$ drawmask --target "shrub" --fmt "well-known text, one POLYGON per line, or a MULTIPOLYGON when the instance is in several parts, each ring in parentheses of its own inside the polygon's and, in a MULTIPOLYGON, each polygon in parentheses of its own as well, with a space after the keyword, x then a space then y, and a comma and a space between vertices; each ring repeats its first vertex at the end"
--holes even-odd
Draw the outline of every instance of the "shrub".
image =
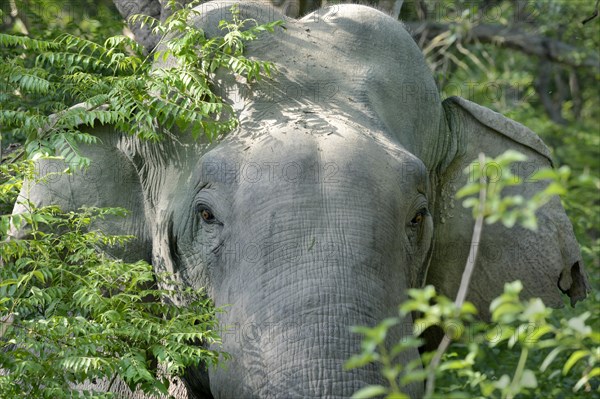
MULTIPOLYGON (((382 375, 389 385, 367 386, 356 392, 352 398, 369 398, 383 395, 387 398, 409 398, 402 391, 403 387, 414 382, 426 383, 426 398, 479 398, 552 397, 562 398, 588 397, 591 392, 600 393, 600 336, 598 315, 588 311, 569 317, 553 318, 553 310, 546 307, 538 297, 523 302, 518 296, 523 287, 519 281, 506 284, 503 294, 491 302, 492 324, 475 321, 477 310, 473 304, 464 301, 471 271, 467 265, 456 301, 437 294, 433 286, 408 290, 408 299, 399 306, 399 316, 385 320, 375 327, 356 327, 354 331, 363 335, 362 352, 348 360, 345 367, 351 369, 373 363, 379 364, 382 375), (416 348, 424 343, 419 337, 430 326, 442 328, 445 334, 437 352, 425 352, 420 359, 405 365, 398 363, 398 355, 409 348, 416 348), (390 349, 386 347, 387 331, 413 312, 418 312, 419 316, 414 322, 413 337, 404 338, 390 349)), ((521 183, 508 169, 513 162, 526 160, 522 154, 509 151, 493 160, 482 156, 464 171, 472 174, 473 180, 458 192, 458 197, 480 194, 479 198, 467 198, 462 205, 474 208, 474 215, 480 224, 485 220, 489 223, 501 222, 509 228, 517 222, 530 229, 536 229, 535 210, 547 202, 551 195, 564 194, 570 171, 566 166, 558 170, 542 169, 533 178, 551 180, 550 185, 527 202, 520 196, 500 196, 504 187, 521 183), (485 173, 499 168, 503 171, 489 180, 485 173), (487 167, 492 162, 495 168, 487 167)), ((589 300, 588 309, 596 309, 599 303, 597 293, 593 293, 589 300)), ((474 232, 473 243, 479 242, 474 232)))

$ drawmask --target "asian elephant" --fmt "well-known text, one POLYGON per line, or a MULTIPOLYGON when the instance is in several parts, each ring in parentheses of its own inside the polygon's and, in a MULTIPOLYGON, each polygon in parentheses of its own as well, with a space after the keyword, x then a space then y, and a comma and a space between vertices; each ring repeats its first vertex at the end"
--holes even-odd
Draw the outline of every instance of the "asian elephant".
MULTIPOLYGON (((468 253, 473 226, 471 211, 461 207, 453 195, 467 181, 461 172, 481 151, 492 157, 512 148, 530 157, 517 171, 525 177, 534 169, 551 165, 550 152, 535 133, 497 113, 456 96, 442 101, 431 73, 417 45, 399 22, 380 12, 364 6, 350 5, 321 9, 299 20, 287 20, 284 27, 247 45, 248 55, 275 62, 279 71, 271 78, 252 83, 220 73, 213 79, 216 88, 237 113, 241 125, 213 144, 184 134, 158 143, 142 142, 105 126, 91 129, 103 143, 82 149, 94 162, 88 171, 32 187, 28 198, 39 204, 56 203, 70 210, 83 205, 122 206, 133 211, 127 220, 109 220, 103 227, 112 232, 137 235, 138 239, 123 256, 149 259, 157 270, 169 270, 194 287, 205 286, 217 306, 229 305, 220 320, 225 327, 222 348, 233 356, 223 367, 190 374, 186 382, 190 397, 210 396, 224 398, 259 397, 347 397, 366 384, 381 381, 375 367, 343 372, 343 362, 359 350, 360 337, 349 332, 352 325, 372 325, 395 313, 408 288, 432 284, 445 295, 455 296, 468 253)), ((562 306, 561 291, 574 302, 585 297, 588 285, 572 227, 557 197, 538 211, 539 230, 508 229, 499 224, 484 227, 480 251, 468 298, 486 315, 489 302, 502 291, 505 282, 521 279, 526 296, 541 296, 547 305, 562 306)), ((204 13, 191 22, 202 27, 208 36, 220 34, 217 21, 228 18, 231 2, 203 3, 204 13)), ((271 8, 257 3, 241 2, 240 18, 255 18, 259 23, 285 18, 271 8)), ((515 189, 527 197, 544 187, 542 181, 531 181, 515 189)), ((63 169, 55 161, 41 161, 41 171, 63 169)), ((409 333, 410 328, 397 328, 390 339, 397 340, 409 333)), ((422 387, 413 385, 410 394, 419 398, 422 387)), ((417 351, 405 354, 405 363, 418 356, 417 351)))

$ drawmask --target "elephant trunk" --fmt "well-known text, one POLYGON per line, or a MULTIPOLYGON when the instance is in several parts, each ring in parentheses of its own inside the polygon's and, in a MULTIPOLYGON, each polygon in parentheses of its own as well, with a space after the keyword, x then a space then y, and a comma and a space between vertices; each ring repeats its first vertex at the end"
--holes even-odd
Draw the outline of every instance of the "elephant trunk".
MULTIPOLYGON (((378 369, 374 366, 347 371, 342 366, 354 354, 360 353, 361 336, 350 331, 352 326, 361 325, 373 326, 384 318, 397 314, 397 307, 406 286, 400 273, 392 275, 388 272, 400 266, 390 267, 391 257, 369 248, 359 237, 351 238, 346 235, 334 244, 310 238, 301 241, 297 246, 291 244, 268 248, 265 252, 266 257, 255 263, 246 260, 241 266, 250 272, 243 274, 245 281, 245 293, 228 310, 222 322, 232 328, 223 334, 224 349, 232 354, 232 362, 223 369, 215 370, 211 376, 211 387, 216 397, 348 397, 367 384, 384 384, 378 369), (245 376, 238 387, 226 381, 231 374, 245 376)), ((390 331, 389 342, 397 342, 410 331, 411 322, 407 320, 404 328, 400 327, 390 331)), ((404 365, 418 354, 408 354, 401 361, 404 365)))

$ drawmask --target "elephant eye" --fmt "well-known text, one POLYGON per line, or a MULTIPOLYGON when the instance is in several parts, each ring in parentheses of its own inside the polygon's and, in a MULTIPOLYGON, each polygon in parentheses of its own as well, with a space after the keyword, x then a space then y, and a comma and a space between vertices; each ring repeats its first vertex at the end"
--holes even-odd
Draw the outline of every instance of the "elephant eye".
POLYGON ((411 223, 411 227, 415 228, 421 225, 424 220, 424 219, 428 212, 426 208, 423 208, 417 212, 410 222, 411 223))
POLYGON ((214 215, 210 209, 204 206, 202 206, 197 209, 200 215, 200 216, 204 222, 209 223, 215 223, 216 219, 214 215))

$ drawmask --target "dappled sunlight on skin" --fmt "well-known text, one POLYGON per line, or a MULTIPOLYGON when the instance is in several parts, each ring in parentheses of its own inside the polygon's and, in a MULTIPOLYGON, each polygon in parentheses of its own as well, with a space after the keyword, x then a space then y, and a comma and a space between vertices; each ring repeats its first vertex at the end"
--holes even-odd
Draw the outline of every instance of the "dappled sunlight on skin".
MULTIPOLYGON (((181 188, 178 205, 171 204, 173 225, 171 250, 177 253, 173 267, 185 281, 207 285, 218 306, 229 305, 221 320, 224 326, 233 327, 224 331, 224 350, 237 355, 228 364, 229 370, 211 370, 211 383, 216 391, 226 396, 239 392, 258 394, 296 392, 350 395, 367 381, 376 382, 378 378, 374 370, 342 372, 344 360, 358 349, 359 338, 349 332, 352 325, 369 324, 395 313, 395 307, 407 284, 413 284, 429 244, 431 224, 427 233, 408 237, 406 227, 422 207, 426 207, 427 174, 421 162, 402 148, 388 141, 386 147, 372 140, 373 131, 350 130, 340 117, 332 120, 331 130, 345 129, 343 135, 318 135, 294 122, 265 130, 258 138, 255 133, 228 136, 216 149, 207 152, 184 180, 188 188, 181 188), (209 220, 189 222, 195 209, 211 210, 209 220), (232 371, 239 376, 239 386, 225 382, 232 371), (314 381, 305 387, 301 381, 314 381), (191 204, 181 208, 181 201, 191 204)), ((398 337, 407 332, 399 330, 392 335, 398 337)), ((430 217, 419 213, 421 222, 430 217)), ((416 352, 406 355, 414 359, 416 352)))
MULTIPOLYGON (((452 296, 470 243, 471 219, 450 202, 462 181, 455 176, 473 159, 472 152, 482 148, 494 152, 502 148, 523 147, 536 163, 545 164, 547 151, 531 132, 497 114, 459 99, 440 100, 435 83, 417 46, 398 24, 379 13, 356 7, 345 7, 321 20, 288 21, 285 31, 248 45, 249 53, 276 60, 280 71, 274 78, 252 83, 219 75, 217 88, 240 116, 240 127, 217 144, 197 150, 202 157, 170 171, 164 179, 163 196, 156 205, 165 221, 173 220, 172 248, 176 261, 164 260, 190 282, 206 285, 217 305, 231 305, 220 321, 234 329, 224 335, 224 349, 234 355, 227 369, 210 370, 210 383, 214 394, 260 396, 306 392, 349 395, 361 385, 351 381, 378 379, 368 370, 354 371, 349 381, 343 375, 341 358, 359 347, 356 337, 341 328, 328 337, 320 331, 331 325, 371 324, 392 314, 408 287, 423 285, 429 263, 429 279, 452 296), (203 223, 193 211, 208 208, 218 223, 203 223), (425 216, 421 232, 411 233, 411 222, 417 214, 425 216), (324 62, 333 56, 349 60, 351 64, 324 62), (429 250, 431 239, 437 241, 432 254, 429 250), (373 38, 379 38, 381 46, 372 46, 373 38), (326 365, 339 364, 337 371, 326 365), (236 337, 252 338, 249 343, 236 337)), ((533 264, 528 257, 526 270, 519 259, 503 251, 497 256, 483 255, 474 295, 483 308, 507 279, 529 273, 533 264), (508 273, 505 264, 521 265, 508 273)), ((526 240, 500 229, 482 240, 481 248, 494 248, 497 241, 526 240)), ((552 296, 563 262, 556 262, 545 281, 536 275, 533 280, 546 282, 542 291, 552 296)), ((556 248, 554 232, 545 230, 530 241, 546 240, 543 247, 556 248)), ((562 208, 549 207, 547 213, 563 224, 562 208)), ((565 254, 571 252, 572 244, 567 237, 565 254)), ((406 354, 405 363, 417 352, 406 354)), ((418 397, 419 387, 411 388, 418 397)))

